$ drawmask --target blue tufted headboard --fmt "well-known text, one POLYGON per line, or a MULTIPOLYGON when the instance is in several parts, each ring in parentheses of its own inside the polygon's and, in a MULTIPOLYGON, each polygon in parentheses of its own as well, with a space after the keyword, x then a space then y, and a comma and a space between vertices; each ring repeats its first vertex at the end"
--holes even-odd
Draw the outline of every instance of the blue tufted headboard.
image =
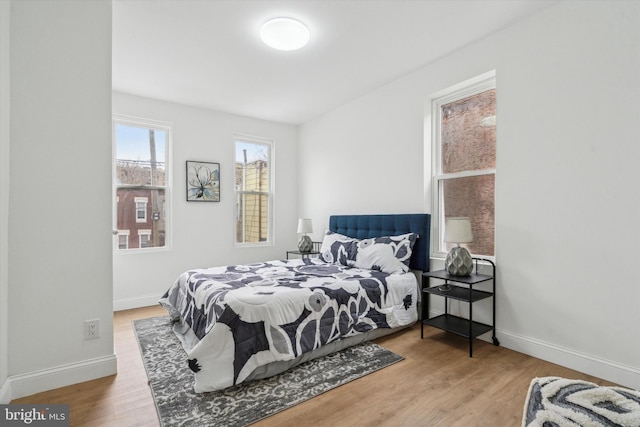
POLYGON ((412 232, 420 235, 415 243, 410 263, 410 268, 429 272, 430 250, 430 214, 388 214, 384 215, 334 215, 329 217, 329 230, 351 237, 361 239, 386 236, 398 235, 412 232))

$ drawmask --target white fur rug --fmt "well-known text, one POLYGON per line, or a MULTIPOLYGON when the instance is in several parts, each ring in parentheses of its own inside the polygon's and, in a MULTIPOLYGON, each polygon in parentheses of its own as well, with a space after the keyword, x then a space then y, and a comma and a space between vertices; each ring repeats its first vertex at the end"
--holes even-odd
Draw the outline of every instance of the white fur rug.
POLYGON ((557 377, 534 378, 531 382, 524 408, 522 427, 640 427, 640 392, 622 387, 602 386, 582 380, 574 380, 557 377))

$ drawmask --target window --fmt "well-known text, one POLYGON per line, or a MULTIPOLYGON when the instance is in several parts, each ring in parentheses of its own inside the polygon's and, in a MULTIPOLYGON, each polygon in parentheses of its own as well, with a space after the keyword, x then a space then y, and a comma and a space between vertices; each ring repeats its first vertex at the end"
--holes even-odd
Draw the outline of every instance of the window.
POLYGON ((129 230, 117 230, 118 245, 118 249, 128 249, 129 247, 129 234, 130 234, 129 230))
POLYGON ((235 143, 235 242, 241 245, 272 244, 272 223, 273 191, 272 187, 273 165, 272 159, 273 141, 260 138, 241 136, 236 136, 235 143))
POLYGON ((113 130, 114 146, 114 171, 113 176, 114 198, 114 229, 118 230, 114 245, 117 250, 136 250, 148 248, 162 248, 167 246, 168 214, 165 207, 169 197, 169 171, 168 158, 170 138, 170 124, 120 117, 115 117, 113 130))
POLYGON ((147 206, 148 198, 144 197, 135 197, 134 200, 136 207, 136 222, 141 223, 139 222, 146 223, 147 221, 147 206))
POLYGON ((139 244, 139 248, 146 248, 150 247, 152 230, 146 229, 144 230, 140 229, 142 230, 138 230, 139 244))
POLYGON ((473 242, 466 244, 471 254, 492 257, 495 253, 494 241, 495 219, 496 126, 496 96, 495 73, 491 72, 434 95, 432 103, 433 187, 434 252, 443 257, 455 244, 443 242, 445 219, 451 217, 470 217, 472 226, 473 242))

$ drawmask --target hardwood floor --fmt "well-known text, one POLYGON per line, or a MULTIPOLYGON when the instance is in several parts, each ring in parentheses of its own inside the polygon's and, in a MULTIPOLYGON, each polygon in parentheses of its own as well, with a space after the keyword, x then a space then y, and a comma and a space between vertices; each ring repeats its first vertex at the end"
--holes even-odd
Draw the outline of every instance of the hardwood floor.
MULTIPOLYGON (((604 385, 612 385, 606 381, 478 340, 474 344, 474 357, 469 359, 466 339, 425 326, 425 339, 420 340, 420 325, 378 340, 379 344, 405 357, 403 361, 335 389, 257 423, 255 427, 290 426, 486 426, 519 426, 528 385, 533 377, 551 375, 582 379, 604 385)), ((156 410, 131 324, 132 320, 166 314, 163 308, 156 306, 118 312, 114 313, 114 333, 118 367, 117 375, 62 388, 14 400, 12 403, 69 404, 71 425, 77 426, 159 427, 156 410)))

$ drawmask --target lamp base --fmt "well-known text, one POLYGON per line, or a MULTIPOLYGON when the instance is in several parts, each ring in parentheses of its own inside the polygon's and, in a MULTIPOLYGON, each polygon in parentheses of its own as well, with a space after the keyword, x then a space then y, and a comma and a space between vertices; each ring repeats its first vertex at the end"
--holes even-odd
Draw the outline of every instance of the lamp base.
POLYGON ((310 237, 305 234, 305 235, 301 236, 301 237, 298 243, 298 248, 300 252, 305 253, 311 252, 313 248, 313 243, 310 237))
POLYGON ((445 261, 445 268, 448 273, 453 276, 469 276, 473 270, 473 261, 469 251, 465 248, 458 246, 453 248, 448 254, 445 261))

